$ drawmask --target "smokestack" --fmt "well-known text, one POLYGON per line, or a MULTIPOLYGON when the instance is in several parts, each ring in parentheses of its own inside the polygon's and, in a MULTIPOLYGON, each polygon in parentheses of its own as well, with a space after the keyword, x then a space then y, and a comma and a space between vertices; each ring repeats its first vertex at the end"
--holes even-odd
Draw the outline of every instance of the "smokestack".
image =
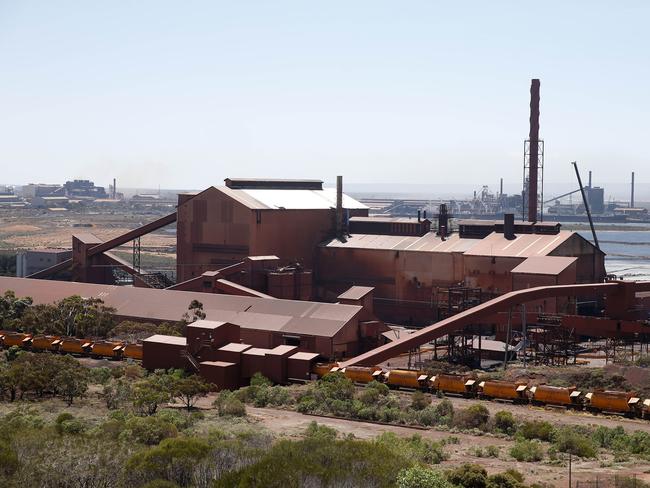
POLYGON ((342 187, 342 176, 337 176, 336 197, 336 235, 338 238, 342 238, 343 230, 343 215, 342 196, 343 192, 342 187))
POLYGON ((500 191, 499 196, 502 197, 503 195, 503 178, 500 178, 500 191))
POLYGON ((635 206, 634 198, 635 184, 635 174, 633 171, 631 174, 631 191, 630 204, 630 208, 634 208, 635 206))
POLYGON ((588 186, 591 190, 592 186, 592 172, 590 169, 588 176, 588 186))
POLYGON ((513 240, 516 238, 514 230, 514 213, 508 213, 504 215, 504 235, 505 239, 509 240, 513 240))
POLYGON ((114 201, 116 198, 116 178, 114 178, 113 181, 113 196, 112 194, 114 201))
POLYGON ((448 234, 448 218, 449 218, 446 204, 442 203, 439 207, 438 222, 438 230, 437 235, 441 237, 443 241, 448 234))
POLYGON ((538 175, 539 133, 539 112, 540 90, 540 79, 532 79, 530 91, 530 120, 529 143, 529 176, 528 199, 528 221, 533 222, 537 222, 538 186, 538 175))
POLYGON ((425 209, 423 212, 423 219, 426 220, 427 218, 427 212, 425 209))
POLYGON ((417 216, 418 222, 421 222, 421 212, 419 209, 417 212, 417 216))

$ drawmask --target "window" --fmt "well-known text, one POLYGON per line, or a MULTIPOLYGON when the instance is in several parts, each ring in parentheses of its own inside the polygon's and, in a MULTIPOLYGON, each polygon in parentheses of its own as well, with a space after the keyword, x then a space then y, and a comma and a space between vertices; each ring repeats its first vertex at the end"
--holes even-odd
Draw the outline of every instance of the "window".
POLYGON ((299 336, 286 336, 285 334, 284 339, 284 343, 285 345, 294 346, 300 346, 301 341, 299 336))

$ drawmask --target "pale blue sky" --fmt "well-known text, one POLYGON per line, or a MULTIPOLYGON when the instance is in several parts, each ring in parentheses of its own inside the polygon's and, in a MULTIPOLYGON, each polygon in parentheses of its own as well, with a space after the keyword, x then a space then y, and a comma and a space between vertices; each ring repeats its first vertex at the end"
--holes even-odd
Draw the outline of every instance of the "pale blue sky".
POLYGON ((547 182, 574 181, 568 162, 577 158, 584 170, 593 169, 598 181, 627 181, 633 169, 643 182, 650 155, 648 116, 650 109, 650 2, 528 2, 264 1, 58 1, 0 0, 0 181, 18 183, 34 181, 55 182, 74 177, 91 178, 104 185, 115 175, 121 185, 172 188, 201 188, 230 176, 334 178, 337 173, 356 183, 495 183, 500 176, 520 187, 523 141, 528 132, 529 83, 531 77, 541 77, 541 135, 546 141, 547 182))

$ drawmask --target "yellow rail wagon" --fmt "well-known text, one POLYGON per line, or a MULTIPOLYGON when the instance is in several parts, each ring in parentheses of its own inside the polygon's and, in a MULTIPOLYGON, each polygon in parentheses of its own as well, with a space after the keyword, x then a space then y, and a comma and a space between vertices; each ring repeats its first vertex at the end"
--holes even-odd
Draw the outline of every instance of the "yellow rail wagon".
MULTIPOLYGON (((340 369, 339 371, 343 372, 345 376, 354 382, 361 383, 368 383, 374 380, 379 380, 381 376, 382 372, 381 368, 377 367, 350 366, 350 367, 340 369)), ((334 371, 338 368, 333 368, 334 371)))
POLYGON ((442 391, 440 392, 466 396, 473 395, 477 381, 466 375, 439 374, 431 377, 429 381, 429 386, 433 392, 442 391))
POLYGON ((96 357, 101 357, 118 359, 121 358, 123 347, 124 349, 124 344, 120 342, 101 341, 103 342, 96 342, 92 344, 90 350, 91 356, 96 357))
POLYGON ((312 373, 316 375, 320 378, 331 372, 332 369, 338 366, 338 364, 336 363, 318 363, 313 367, 312 372, 312 373))
POLYGON ((142 344, 127 344, 123 350, 123 356, 127 358, 142 360, 143 356, 143 348, 142 344))
POLYGON ((33 336, 31 344, 31 349, 35 351, 47 351, 56 352, 60 346, 61 340, 60 336, 44 335, 33 336))
POLYGON ((584 396, 587 400, 588 409, 596 411, 628 414, 626 415, 637 413, 642 407, 641 399, 637 397, 634 392, 606 391, 598 391, 588 393, 584 396))
POLYGON ((384 373, 384 382, 388 385, 394 387, 401 387, 419 389, 426 388, 427 384, 428 376, 421 371, 396 369, 384 373))
POLYGON ((510 400, 514 402, 520 401, 526 399, 526 395, 527 385, 519 383, 505 381, 491 380, 480 382, 479 385, 479 395, 486 398, 510 400))
POLYGON ((12 332, 6 332, 2 337, 2 345, 6 348, 14 346, 23 347, 27 347, 30 342, 32 337, 31 334, 20 333, 12 332))
POLYGON ((537 404, 543 404, 563 406, 573 406, 581 404, 581 392, 577 390, 575 386, 571 387, 559 387, 547 385, 538 385, 536 386, 532 386, 529 390, 532 403, 537 404))
POLYGON ((59 351, 63 353, 74 354, 84 354, 89 352, 93 342, 86 339, 64 338, 61 342, 59 347, 59 351))

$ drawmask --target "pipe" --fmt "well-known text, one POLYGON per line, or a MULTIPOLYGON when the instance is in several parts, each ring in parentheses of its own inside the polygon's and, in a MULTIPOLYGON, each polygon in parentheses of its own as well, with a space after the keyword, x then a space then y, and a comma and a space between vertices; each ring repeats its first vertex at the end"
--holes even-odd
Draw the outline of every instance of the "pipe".
POLYGON ((585 190, 582 184, 580 174, 577 166, 577 162, 571 162, 574 166, 580 189, 590 225, 591 230, 594 241, 595 246, 599 251, 600 249, 593 222, 585 190))
POLYGON ((532 79, 530 91, 530 116, 529 145, 529 174, 528 197, 528 221, 533 222, 537 222, 538 174, 539 136, 539 112, 540 90, 540 79, 532 79))
POLYGON ((343 222, 342 199, 342 176, 337 176, 336 197, 336 238, 342 238, 342 232, 343 234, 342 226, 343 222))

